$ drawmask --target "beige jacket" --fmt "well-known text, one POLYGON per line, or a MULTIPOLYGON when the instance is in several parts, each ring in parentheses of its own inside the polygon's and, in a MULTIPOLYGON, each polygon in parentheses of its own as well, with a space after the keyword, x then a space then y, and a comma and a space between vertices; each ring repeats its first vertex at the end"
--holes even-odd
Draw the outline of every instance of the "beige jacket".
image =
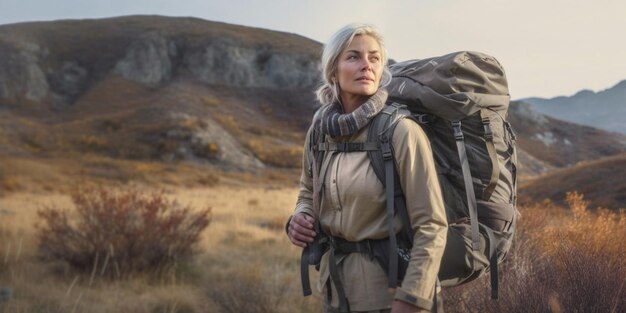
MULTIPOLYGON (((397 124, 392 141, 396 163, 414 234, 414 239, 409 266, 401 287, 395 290, 388 290, 387 276, 375 259, 366 254, 352 253, 340 259, 338 267, 351 310, 362 311, 390 308, 394 298, 407 302, 427 310, 431 309, 439 266, 445 245, 447 230, 446 215, 429 141, 420 126, 411 121, 404 119, 397 124)), ((352 241, 387 238, 388 234, 384 189, 374 172, 366 152, 339 152, 333 156, 327 152, 325 157, 332 157, 325 180, 323 193, 319 212, 314 212, 312 196, 312 178, 308 176, 308 154, 305 150, 298 200, 295 213, 303 212, 319 219, 323 232, 352 241)), ((322 258, 318 288, 325 295, 324 289, 329 278, 329 252, 322 258)), ((367 127, 363 127, 358 133, 330 141, 367 142, 367 127)), ((331 306, 338 307, 338 299, 335 288, 331 287, 333 292, 331 306)), ((396 215, 395 221, 396 233, 400 232, 402 223, 396 215)), ((306 150, 309 146, 307 135, 306 150)))

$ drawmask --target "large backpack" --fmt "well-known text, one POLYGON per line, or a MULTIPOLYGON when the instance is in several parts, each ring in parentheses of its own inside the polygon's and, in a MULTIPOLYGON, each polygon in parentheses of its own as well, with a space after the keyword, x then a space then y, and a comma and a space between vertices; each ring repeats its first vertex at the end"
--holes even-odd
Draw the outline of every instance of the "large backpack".
MULTIPOLYGON (((397 213, 403 223, 403 233, 397 237, 390 226, 387 251, 399 251, 412 245, 413 236, 403 195, 410 192, 401 190, 394 162, 391 140, 396 122, 403 118, 413 119, 421 125, 430 141, 440 183, 449 226, 446 244, 438 276, 442 286, 455 286, 475 279, 490 269, 493 299, 498 297, 498 265, 505 257, 510 247, 516 223, 516 161, 515 138, 510 125, 505 119, 510 99, 504 70, 496 59, 485 54, 474 52, 457 52, 440 57, 396 63, 390 66, 393 78, 387 87, 389 94, 388 104, 369 125, 368 142, 363 144, 327 145, 318 133, 312 130, 310 141, 315 161, 320 162, 325 152, 332 150, 347 152, 366 150, 376 175, 386 188, 387 214, 390 219, 397 213)), ((389 276, 389 287, 395 287, 402 279, 408 260, 402 257, 403 253, 388 253, 389 260, 379 260, 389 276)))

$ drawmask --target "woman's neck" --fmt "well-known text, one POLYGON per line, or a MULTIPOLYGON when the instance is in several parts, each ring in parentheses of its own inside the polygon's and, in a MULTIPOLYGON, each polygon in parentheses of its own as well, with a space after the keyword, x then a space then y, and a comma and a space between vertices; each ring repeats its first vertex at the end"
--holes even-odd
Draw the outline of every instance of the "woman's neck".
POLYGON ((364 96, 358 95, 360 96, 342 96, 341 98, 341 102, 344 113, 344 114, 348 114, 351 113, 359 107, 369 99, 369 96, 364 96))

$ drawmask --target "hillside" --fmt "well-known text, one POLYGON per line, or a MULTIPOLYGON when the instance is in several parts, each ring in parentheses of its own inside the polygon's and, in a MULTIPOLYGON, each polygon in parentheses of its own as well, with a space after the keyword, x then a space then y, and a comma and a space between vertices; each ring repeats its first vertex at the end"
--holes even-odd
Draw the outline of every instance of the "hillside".
POLYGON ((626 153, 599 160, 581 162, 572 167, 556 170, 552 172, 527 181, 520 185, 520 198, 539 200, 548 199, 556 203, 562 204, 567 191, 576 191, 584 195, 586 199, 590 201, 590 208, 600 207, 613 209, 626 208, 626 166, 626 153))
POLYGON ((571 166, 583 160, 596 160, 604 157, 626 152, 626 135, 612 133, 591 127, 560 120, 546 116, 538 112, 530 105, 526 103, 513 101, 510 106, 508 118, 517 134, 517 143, 523 151, 521 155, 529 155, 534 159, 533 164, 538 161, 544 164, 546 170, 554 168, 571 166))
POLYGON ((132 16, 97 20, 77 20, 6 25, 0 26, 0 114, 0 182, 11 189, 36 181, 53 181, 62 176, 100 176, 105 179, 130 180, 179 170, 177 166, 192 166, 185 172, 195 176, 199 168, 205 171, 255 172, 267 167, 292 168, 299 166, 304 133, 315 108, 313 89, 316 84, 320 44, 297 35, 188 18, 173 18, 154 16, 132 16), (152 170, 145 173, 134 169, 152 161, 152 170), (27 171, 34 166, 46 169, 37 174, 27 171))
MULTIPOLYGON (((49 191, 62 190, 68 184, 85 179, 107 182, 138 182, 187 186, 210 185, 219 181, 264 184, 269 182, 295 184, 298 179, 304 135, 317 106, 313 92, 318 84, 321 44, 298 35, 189 18, 177 18, 157 16, 129 16, 96 20, 70 20, 0 25, 0 112, 0 192, 32 189, 49 191)), ((518 136, 520 168, 519 175, 524 179, 586 160, 593 160, 626 152, 626 136, 557 120, 538 113, 526 103, 512 103, 509 118, 518 136)))
POLYGON ((626 134, 626 125, 622 117, 626 115, 626 79, 610 88, 596 93, 589 90, 583 90, 572 96, 566 97, 562 96, 549 99, 539 98, 528 98, 519 100, 532 104, 535 109, 540 112, 560 119, 591 126, 607 130, 626 134))

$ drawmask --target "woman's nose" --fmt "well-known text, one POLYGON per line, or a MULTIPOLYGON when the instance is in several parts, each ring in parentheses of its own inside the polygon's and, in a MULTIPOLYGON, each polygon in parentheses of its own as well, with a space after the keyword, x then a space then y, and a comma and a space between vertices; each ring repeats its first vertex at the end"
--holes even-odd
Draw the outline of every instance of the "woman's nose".
POLYGON ((362 71, 371 70, 372 68, 372 62, 366 59, 363 59, 363 64, 361 65, 361 69, 362 71))

